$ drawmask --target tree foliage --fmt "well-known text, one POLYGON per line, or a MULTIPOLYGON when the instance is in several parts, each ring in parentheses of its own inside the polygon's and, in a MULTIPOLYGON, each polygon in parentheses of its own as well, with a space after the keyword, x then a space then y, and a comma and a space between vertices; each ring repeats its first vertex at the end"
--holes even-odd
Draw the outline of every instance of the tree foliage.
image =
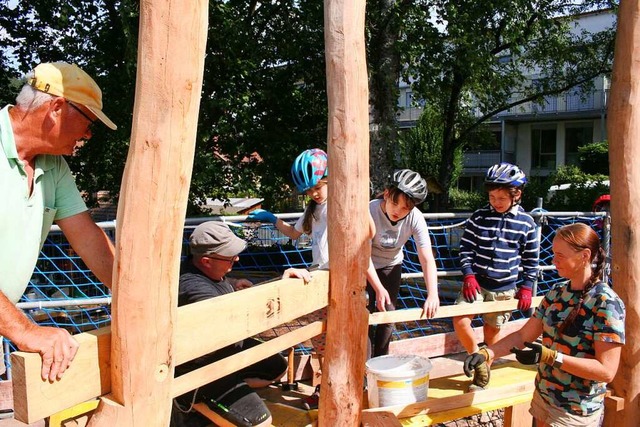
MULTIPOLYGON (((541 102, 546 95, 557 94, 575 86, 580 86, 587 91, 596 76, 610 71, 613 54, 613 30, 592 34, 572 30, 573 21, 568 18, 560 18, 602 6, 600 1, 569 2, 560 0, 492 0, 479 2, 471 0, 424 0, 406 1, 398 0, 383 19, 402 21, 386 27, 393 31, 399 29, 391 58, 398 56, 400 64, 404 65, 400 73, 404 81, 410 82, 415 97, 434 107, 439 113, 443 128, 441 162, 449 167, 440 168, 439 180, 447 189, 453 181, 455 155, 470 140, 469 136, 485 121, 500 112, 529 101, 541 102), (532 73, 538 76, 534 82, 529 77, 532 73)), ((387 150, 394 150, 394 141, 388 140, 387 150)), ((444 196, 441 207, 445 208, 447 200, 444 196)), ((377 90, 377 86, 371 86, 372 93, 377 90)))
MULTIPOLYGON (((203 86, 190 198, 192 214, 196 212, 196 206, 206 197, 226 198, 235 195, 253 195, 260 184, 260 195, 266 195, 268 205, 286 197, 282 190, 290 180, 289 167, 296 155, 305 148, 326 146, 326 101, 324 75, 324 46, 322 28, 322 3, 307 0, 267 2, 232 0, 211 0, 210 5, 209 26, 203 86)), ((4 30, 3 52, 12 52, 12 58, 1 57, 10 67, 9 77, 15 78, 40 62, 61 60, 77 63, 96 79, 103 91, 104 109, 119 126, 118 132, 98 131, 70 162, 79 186, 90 194, 102 189, 118 194, 129 142, 135 91, 139 12, 139 3, 134 1, 40 0, 18 3, 2 0, 0 4, 0 24, 4 30)))
POLYGON ((578 148, 581 169, 586 173, 591 174, 596 174, 609 175, 609 152, 608 141, 603 141, 587 144, 578 148))
MULTIPOLYGON (((413 153, 429 152, 429 163, 438 157, 438 180, 447 188, 454 181, 458 153, 482 134, 481 125, 486 119, 519 103, 542 100, 545 95, 559 93, 578 84, 588 89, 593 77, 610 69, 613 47, 613 31, 591 35, 569 31, 572 21, 558 18, 601 5, 595 0, 574 3, 558 0, 368 0, 366 30, 371 112, 371 176, 375 189, 381 188, 393 168, 406 166, 407 156, 401 160, 397 124, 398 79, 410 82, 415 95, 431 107, 429 123, 436 125, 442 143, 413 148, 413 153), (525 77, 533 69, 539 77, 533 83, 525 77), (440 155, 435 158, 434 147, 439 147, 440 155)), ((263 195, 269 207, 285 198, 290 180, 289 167, 297 154, 308 147, 326 148, 326 100, 322 2, 311 0, 280 0, 262 3, 258 0, 211 0, 204 78, 190 198, 193 206, 206 197, 226 198, 235 195, 263 195)), ((61 60, 77 63, 94 76, 103 90, 105 111, 119 126, 118 132, 99 131, 71 162, 80 187, 91 194, 104 188, 118 194, 129 143, 135 89, 139 12, 139 2, 128 0, 34 0, 27 2, 0 0, 0 66, 0 100, 12 102, 11 82, 39 62, 61 60)))

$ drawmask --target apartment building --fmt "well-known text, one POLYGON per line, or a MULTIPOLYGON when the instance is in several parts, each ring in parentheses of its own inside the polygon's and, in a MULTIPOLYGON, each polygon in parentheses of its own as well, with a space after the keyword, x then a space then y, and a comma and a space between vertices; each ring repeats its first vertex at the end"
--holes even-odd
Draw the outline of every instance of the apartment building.
MULTIPOLYGON (((573 88, 559 95, 546 97, 542 103, 528 102, 499 113, 487 122, 496 139, 495 146, 482 150, 469 151, 464 154, 464 167, 458 183, 459 188, 471 190, 480 188, 484 174, 489 166, 502 161, 517 163, 529 176, 547 176, 561 165, 578 164, 578 147, 606 139, 606 112, 609 87, 609 77, 602 75, 595 79, 593 89, 588 93, 581 92, 580 88, 573 88)), ((401 130, 415 126, 422 110, 414 101, 410 84, 401 81, 400 88, 398 123, 401 130)), ((610 27, 615 23, 616 17, 612 9, 583 14, 576 18, 574 31, 586 30, 592 32, 598 32, 610 27)), ((532 83, 541 76, 531 73, 529 77, 532 83)), ((513 93, 513 99, 517 101, 519 94, 513 93)))

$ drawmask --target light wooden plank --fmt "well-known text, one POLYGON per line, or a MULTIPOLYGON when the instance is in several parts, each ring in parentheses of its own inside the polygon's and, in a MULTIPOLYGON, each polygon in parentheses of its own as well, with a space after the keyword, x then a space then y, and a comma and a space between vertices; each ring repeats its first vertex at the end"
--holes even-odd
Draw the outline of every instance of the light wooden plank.
MULTIPOLYGON (((177 365, 179 364, 284 323, 326 305, 328 292, 328 271, 315 271, 311 282, 307 285, 300 279, 281 280, 231 294, 196 303, 178 308, 175 349, 177 365), (225 325, 224 334, 211 334, 211 324, 225 325)), ((81 350, 71 366, 60 381, 49 383, 40 379, 41 361, 39 354, 19 352, 12 353, 18 360, 14 364, 13 375, 16 395, 20 397, 15 416, 23 422, 33 422, 85 401, 110 392, 110 328, 73 336, 81 343, 81 350), (96 335, 100 338, 99 344, 93 344, 96 335), (54 395, 62 398, 51 399, 54 395)), ((290 335, 286 340, 287 345, 292 346, 320 333, 323 323, 290 335)), ((204 377, 203 384, 212 381, 204 377)), ((288 348, 284 347, 274 352, 288 348)), ((270 345, 277 345, 278 341, 270 345)))
POLYGON ((393 413, 387 412, 363 412, 362 417, 362 427, 402 427, 402 425, 398 419, 393 413))
MULTIPOLYGON (((449 332, 420 337, 393 341, 390 344, 390 354, 398 354, 421 355, 431 358, 446 355, 458 353, 465 351, 455 332, 449 332)), ((521 319, 508 322, 500 329, 506 335, 519 329, 526 323, 528 319, 521 319)), ((483 327, 473 328, 474 334, 478 342, 483 341, 483 327)))
POLYGON ((536 373, 535 369, 521 365, 516 362, 508 362, 492 369, 491 381, 488 389, 471 393, 465 391, 470 379, 463 375, 457 375, 430 380, 428 392, 428 399, 424 402, 378 408, 372 408, 365 410, 374 412, 385 411, 391 412, 401 419, 427 414, 431 416, 444 412, 498 402, 503 406, 508 406, 509 399, 518 399, 517 396, 526 395, 530 396, 534 389, 534 380, 536 373))
POLYGON ((261 360, 268 356, 284 350, 298 343, 306 340, 321 333, 324 327, 324 322, 317 321, 310 324, 251 348, 183 375, 174 379, 172 391, 172 396, 176 397, 194 389, 261 360))
MULTIPOLYGON (((175 346, 179 354, 179 348, 188 349, 175 358, 182 361, 189 354, 197 357, 207 352, 209 345, 200 345, 200 341, 219 338, 210 335, 210 324, 223 324, 231 326, 224 332, 230 336, 219 341, 217 345, 225 345, 270 328, 283 320, 287 321, 301 311, 312 311, 327 303, 327 272, 315 272, 313 281, 306 287, 299 278, 274 282, 232 294, 241 297, 243 292, 248 292, 253 297, 238 308, 243 299, 233 299, 233 305, 252 325, 248 328, 232 328, 228 319, 231 300, 220 297, 178 308, 178 323, 176 327, 176 335, 181 337, 175 346), (264 304, 254 304, 259 298, 280 301, 280 310, 269 311, 264 304), (197 338, 189 339, 191 331, 197 338), (291 309, 295 314, 282 313, 291 309), (190 346, 198 347, 197 351, 190 346)), ((90 344, 96 334, 101 338, 99 344, 92 346, 81 345, 82 350, 61 381, 53 383, 43 382, 40 378, 41 361, 39 355, 19 352, 13 354, 21 359, 14 364, 13 375, 21 402, 30 402, 19 405, 18 413, 28 412, 33 405, 34 411, 30 418, 32 422, 109 392, 110 358, 109 328, 74 336, 83 343, 86 335, 90 344), (78 362, 83 359, 90 360, 92 365, 78 362), (64 396, 60 399, 52 399, 51 396, 64 396)), ((175 396, 188 391, 188 387, 209 382, 232 369, 242 367, 235 362, 217 373, 219 365, 192 381, 188 377, 177 380, 176 389, 172 388, 171 395, 175 396)), ((284 344, 270 344, 279 346, 280 351, 320 333, 317 328, 310 332, 304 330, 290 336, 284 344)), ((410 346, 419 345, 420 338, 406 341, 410 346)), ((477 310, 489 303, 474 304, 477 310)), ((255 357, 265 357, 261 350, 256 350, 263 355, 255 357)))
POLYGON ((174 347, 176 365, 193 359, 290 321, 326 306, 328 302, 329 271, 313 271, 311 283, 306 284, 300 279, 283 279, 185 306, 179 307, 174 347), (211 324, 216 325, 224 325, 224 333, 211 334, 211 324))
POLYGON ((41 358, 39 354, 33 353, 15 352, 11 355, 14 390, 14 410, 16 419, 29 424, 82 402, 89 400, 107 393, 111 390, 110 375, 110 335, 108 327, 74 336, 80 345, 74 361, 60 381, 50 382, 41 378, 41 358))
MULTIPOLYGON (((518 300, 513 299, 508 301, 482 302, 481 303, 441 306, 433 319, 447 318, 456 316, 460 316, 517 310, 518 300)), ((392 323, 405 322, 419 320, 426 320, 421 316, 422 308, 415 308, 409 309, 372 313, 369 318, 369 324, 372 325, 384 323, 392 323)), ((532 307, 536 307, 541 302, 543 297, 534 297, 532 300, 532 307)))
MULTIPOLYGON (((401 424, 405 427, 421 427, 450 422, 450 421, 504 408, 506 412, 510 405, 523 406, 528 409, 532 397, 532 393, 517 395, 506 399, 484 403, 476 404, 466 407, 458 408, 442 412, 429 412, 429 413, 401 419, 401 424)), ((529 423, 526 427, 531 427, 531 417, 529 414, 529 423)))

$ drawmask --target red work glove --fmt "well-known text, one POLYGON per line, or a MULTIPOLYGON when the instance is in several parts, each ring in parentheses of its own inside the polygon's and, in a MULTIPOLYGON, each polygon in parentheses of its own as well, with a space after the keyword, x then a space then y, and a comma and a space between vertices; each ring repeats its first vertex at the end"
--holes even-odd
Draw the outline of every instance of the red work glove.
POLYGON ((463 277, 463 283, 462 292, 464 297, 467 302, 472 303, 476 301, 476 296, 482 291, 474 275, 470 274, 463 277))
POLYGON ((520 288, 514 297, 518 300, 518 310, 525 311, 530 309, 532 300, 532 288, 520 288))

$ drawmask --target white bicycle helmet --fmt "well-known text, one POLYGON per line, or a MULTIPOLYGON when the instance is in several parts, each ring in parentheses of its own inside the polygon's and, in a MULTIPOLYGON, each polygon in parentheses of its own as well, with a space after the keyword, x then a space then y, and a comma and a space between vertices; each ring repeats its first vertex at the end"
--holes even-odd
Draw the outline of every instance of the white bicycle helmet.
POLYGON ((527 183, 527 179, 523 171, 518 166, 508 163, 500 163, 489 168, 486 174, 484 182, 488 184, 506 185, 510 186, 519 187, 527 183))
POLYGON ((392 179, 392 184, 412 199, 415 204, 419 204, 424 201, 428 193, 426 180, 421 177, 420 174, 409 169, 402 169, 394 171, 392 179))

